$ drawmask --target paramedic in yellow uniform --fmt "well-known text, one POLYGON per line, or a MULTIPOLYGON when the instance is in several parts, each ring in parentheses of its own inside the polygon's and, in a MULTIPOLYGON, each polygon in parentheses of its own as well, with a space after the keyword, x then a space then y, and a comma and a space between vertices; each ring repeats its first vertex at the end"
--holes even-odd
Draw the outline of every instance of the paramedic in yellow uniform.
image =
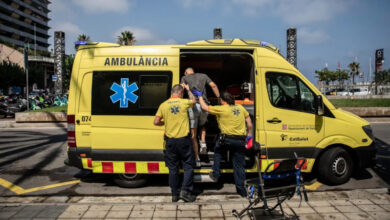
POLYGON ((197 198, 192 194, 193 188, 193 168, 195 164, 194 152, 192 146, 192 142, 189 128, 188 109, 192 107, 197 102, 189 89, 188 90, 188 85, 180 85, 178 84, 173 86, 171 93, 171 97, 160 105, 155 116, 154 125, 161 126, 165 125, 165 133, 164 137, 166 142, 165 147, 165 163, 169 170, 169 183, 172 194, 172 202, 177 202, 180 198, 186 202, 193 202, 197 198), (179 168, 180 162, 184 170, 183 184, 180 186, 179 174, 180 176, 179 168), (184 91, 183 86, 188 92, 190 99, 182 99, 184 91))
POLYGON ((216 116, 221 133, 218 140, 215 145, 214 150, 214 159, 213 170, 210 174, 210 178, 217 181, 220 176, 220 164, 222 152, 228 150, 232 156, 233 172, 237 193, 243 197, 247 195, 244 185, 245 177, 245 154, 246 148, 245 148, 247 137, 251 138, 252 130, 252 123, 248 112, 243 106, 236 104, 232 95, 227 92, 223 92, 220 98, 221 105, 217 106, 208 106, 202 96, 200 91, 194 91, 193 94, 199 97, 199 102, 203 110, 204 110, 216 116))

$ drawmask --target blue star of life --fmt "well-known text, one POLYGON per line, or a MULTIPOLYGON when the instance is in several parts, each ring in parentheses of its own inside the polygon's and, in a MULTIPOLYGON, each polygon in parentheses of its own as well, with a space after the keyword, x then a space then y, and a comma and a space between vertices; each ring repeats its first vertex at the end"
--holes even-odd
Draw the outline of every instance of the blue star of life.
POLYGON ((111 94, 110 98, 113 104, 119 101, 120 101, 120 108, 128 108, 128 101, 132 102, 133 104, 137 101, 138 97, 138 96, 133 93, 138 90, 138 86, 134 81, 130 86, 129 83, 129 78, 121 78, 121 82, 120 85, 115 82, 112 85, 110 89, 116 93, 112 95, 111 94))
POLYGON ((179 112, 179 107, 177 106, 173 106, 169 109, 171 109, 171 113, 176 114, 179 112))

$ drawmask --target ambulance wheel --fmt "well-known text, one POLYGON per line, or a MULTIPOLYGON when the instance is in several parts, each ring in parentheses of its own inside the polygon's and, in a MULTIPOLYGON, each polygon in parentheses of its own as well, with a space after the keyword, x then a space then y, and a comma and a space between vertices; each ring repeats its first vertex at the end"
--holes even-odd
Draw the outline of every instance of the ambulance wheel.
POLYGON ((318 169, 318 176, 320 181, 328 185, 338 185, 346 183, 350 178, 352 174, 353 170, 353 163, 351 158, 349 154, 343 149, 338 147, 326 151, 322 155, 319 160, 318 169))
POLYGON ((121 187, 128 188, 136 188, 145 185, 146 181, 147 181, 147 177, 146 175, 136 174, 119 174, 115 176, 114 181, 115 183, 121 187))

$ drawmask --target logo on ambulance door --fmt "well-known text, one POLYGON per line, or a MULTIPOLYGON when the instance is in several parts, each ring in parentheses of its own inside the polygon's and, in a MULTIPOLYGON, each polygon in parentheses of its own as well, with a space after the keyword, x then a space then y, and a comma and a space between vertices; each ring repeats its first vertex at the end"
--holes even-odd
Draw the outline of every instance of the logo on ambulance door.
POLYGON ((115 82, 112 85, 110 89, 116 93, 112 95, 111 94, 110 98, 113 104, 119 101, 120 101, 120 108, 128 108, 128 101, 132 102, 133 104, 137 102, 138 96, 133 93, 138 90, 138 86, 134 81, 130 86, 129 83, 129 78, 121 78, 121 80, 120 85, 115 82))

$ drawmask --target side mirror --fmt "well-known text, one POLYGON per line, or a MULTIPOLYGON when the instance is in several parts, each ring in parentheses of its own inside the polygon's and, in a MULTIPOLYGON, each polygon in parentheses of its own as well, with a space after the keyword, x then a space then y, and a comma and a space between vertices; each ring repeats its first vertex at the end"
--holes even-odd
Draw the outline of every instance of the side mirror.
POLYGON ((314 110, 316 110, 316 114, 320 116, 324 115, 324 106, 323 102, 322 95, 318 95, 316 98, 316 106, 315 104, 316 109, 314 110))

